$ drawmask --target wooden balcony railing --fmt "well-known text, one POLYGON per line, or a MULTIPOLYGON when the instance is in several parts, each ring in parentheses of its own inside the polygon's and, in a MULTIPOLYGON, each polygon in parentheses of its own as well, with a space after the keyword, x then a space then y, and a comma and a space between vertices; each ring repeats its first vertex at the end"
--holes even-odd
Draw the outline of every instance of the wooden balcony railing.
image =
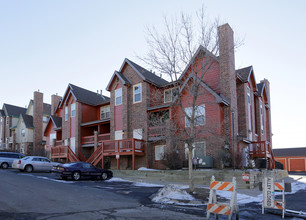
POLYGON ((169 130, 169 128, 168 127, 164 125, 165 126, 157 126, 149 127, 148 132, 148 136, 150 137, 165 136, 169 130))
MULTIPOLYGON (((89 136, 85 136, 81 138, 81 143, 84 144, 94 144, 95 138, 95 136, 93 135, 89 136)), ((107 133, 103 134, 98 134, 97 138, 97 142, 100 143, 103 141, 110 140, 110 133, 107 133)))
POLYGON ((51 160, 57 158, 64 158, 68 161, 66 162, 75 162, 80 161, 80 160, 77 156, 72 150, 69 146, 54 146, 56 147, 51 147, 51 160))
POLYGON ((275 161, 271 145, 270 144, 268 141, 259 141, 257 142, 252 142, 252 144, 251 148, 249 152, 251 158, 264 158, 268 160, 269 162, 269 167, 270 169, 274 169, 275 167, 275 161))
POLYGON ((55 146, 62 146, 62 141, 60 140, 56 140, 55 142, 55 146))
MULTIPOLYGON (((103 141, 102 143, 97 149, 90 157, 90 158, 86 161, 95 165, 100 161, 102 160, 102 167, 104 167, 104 156, 113 156, 120 157, 120 155, 132 155, 133 161, 133 171, 135 168, 135 155, 142 156, 146 155, 145 154, 145 141, 136 139, 125 139, 121 140, 115 140, 103 141)), ((117 163, 117 167, 119 170, 120 164, 117 163)))

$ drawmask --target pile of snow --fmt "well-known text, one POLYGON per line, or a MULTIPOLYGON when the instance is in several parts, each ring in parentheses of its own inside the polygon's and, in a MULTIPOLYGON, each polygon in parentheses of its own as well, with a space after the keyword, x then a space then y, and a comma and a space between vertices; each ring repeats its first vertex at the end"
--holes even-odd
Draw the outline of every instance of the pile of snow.
POLYGON ((114 177, 108 180, 105 181, 107 182, 133 182, 131 181, 116 177, 114 177))
POLYGON ((140 182, 134 182, 133 185, 140 187, 163 187, 164 185, 150 183, 140 182))
MULTIPOLYGON (((240 204, 244 204, 253 202, 260 203, 262 202, 262 194, 260 194, 256 196, 252 196, 244 194, 238 193, 237 194, 237 203, 240 204)), ((217 190, 216 193, 219 196, 227 199, 230 200, 232 193, 233 192, 227 191, 221 191, 217 190)))
POLYGON ((174 203, 178 204, 179 202, 179 200, 189 200, 187 201, 195 200, 195 198, 189 194, 184 190, 180 189, 178 186, 172 185, 168 185, 163 188, 161 188, 153 198, 152 201, 158 203, 163 203, 174 204, 174 203))
POLYGON ((292 192, 288 194, 293 194, 300 190, 306 190, 306 177, 301 177, 296 180, 298 181, 293 182, 291 185, 292 192))
POLYGON ((137 170, 144 171, 158 171, 160 170, 145 168, 147 167, 141 167, 137 170))

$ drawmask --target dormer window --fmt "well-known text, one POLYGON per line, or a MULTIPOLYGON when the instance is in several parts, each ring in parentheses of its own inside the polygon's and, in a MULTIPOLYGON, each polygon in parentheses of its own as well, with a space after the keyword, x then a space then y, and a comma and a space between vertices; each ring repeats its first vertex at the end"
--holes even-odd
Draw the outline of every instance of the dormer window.
POLYGON ((142 101, 142 87, 141 83, 139 84, 137 84, 133 86, 133 103, 138 103, 142 101))
POLYGON ((122 88, 118 88, 120 89, 116 89, 115 92, 115 105, 118 106, 116 105, 121 105, 122 103, 122 88))
POLYGON ((172 102, 176 96, 177 96, 179 91, 178 87, 176 87, 174 88, 168 89, 164 91, 164 103, 172 102))
POLYGON ((105 106, 101 107, 100 112, 101 113, 100 116, 100 120, 106 119, 110 118, 110 105, 105 106))

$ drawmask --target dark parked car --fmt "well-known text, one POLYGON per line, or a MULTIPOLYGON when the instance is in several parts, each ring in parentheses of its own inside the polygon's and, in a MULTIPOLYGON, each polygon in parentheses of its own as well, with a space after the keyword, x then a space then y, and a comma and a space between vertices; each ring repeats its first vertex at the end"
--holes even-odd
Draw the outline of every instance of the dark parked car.
POLYGON ((26 156, 20 153, 8 152, 0 152, 0 168, 6 169, 13 166, 12 165, 12 164, 15 159, 20 159, 26 156))
POLYGON ((112 171, 104 169, 97 168, 92 165, 92 164, 84 162, 74 162, 72 163, 60 164, 53 167, 54 168, 50 171, 60 176, 61 176, 62 179, 66 179, 70 177, 71 178, 76 181, 82 178, 83 177, 90 177, 92 178, 104 180, 109 179, 113 177, 113 175, 112 171))

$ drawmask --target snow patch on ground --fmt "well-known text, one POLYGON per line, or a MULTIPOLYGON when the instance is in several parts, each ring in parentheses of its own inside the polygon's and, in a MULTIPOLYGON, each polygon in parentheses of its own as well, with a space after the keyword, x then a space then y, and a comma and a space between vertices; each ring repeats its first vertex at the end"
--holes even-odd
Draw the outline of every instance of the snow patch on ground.
POLYGON ((133 185, 141 187, 164 187, 164 185, 150 183, 140 182, 134 182, 133 185))
POLYGON ((131 181, 116 177, 114 177, 108 180, 104 180, 107 182, 133 182, 131 181))
POLYGON ((306 177, 302 177, 298 179, 297 180, 297 181, 292 183, 291 186, 292 192, 287 193, 289 194, 293 194, 300 190, 306 190, 306 177))
POLYGON ((151 169, 145 167, 141 167, 137 170, 144 171, 159 171, 161 170, 151 169))
MULTIPOLYGON (((238 193, 237 194, 237 200, 238 204, 244 204, 253 202, 260 203, 262 202, 262 194, 260 194, 257 196, 252 196, 244 194, 238 193)), ((221 197, 225 198, 229 200, 230 200, 232 193, 233 192, 227 191, 221 191, 217 190, 216 193, 218 195, 221 197)))
POLYGON ((152 199, 153 202, 160 203, 177 204, 181 203, 177 200, 186 200, 191 201, 196 199, 184 190, 180 189, 178 186, 174 185, 168 185, 159 190, 152 199))

